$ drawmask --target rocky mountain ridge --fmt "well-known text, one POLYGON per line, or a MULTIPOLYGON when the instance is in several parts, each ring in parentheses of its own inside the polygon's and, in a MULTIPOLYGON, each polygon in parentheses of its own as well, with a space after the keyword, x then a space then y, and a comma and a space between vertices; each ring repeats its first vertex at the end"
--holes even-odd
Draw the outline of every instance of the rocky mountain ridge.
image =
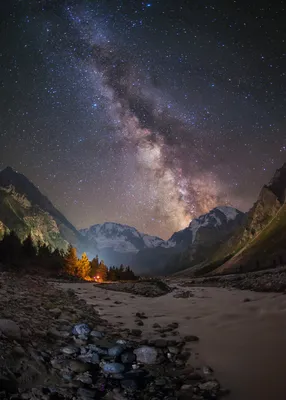
POLYGON ((191 221, 189 226, 183 230, 174 233, 167 242, 172 245, 166 248, 158 247, 151 249, 146 249, 138 252, 134 260, 135 265, 140 269, 145 271, 149 266, 149 272, 156 271, 165 274, 171 274, 189 267, 197 265, 207 258, 211 256, 217 246, 234 232, 242 223, 246 215, 235 208, 228 206, 214 208, 209 212, 191 221))
MULTIPOLYGON (((263 186, 255 203, 248 213, 244 223, 227 241, 217 248, 210 261, 200 266, 201 273, 228 273, 241 271, 252 271, 275 266, 283 263, 286 258, 286 250, 284 244, 286 237, 286 206, 285 202, 286 184, 286 162, 281 168, 276 171, 273 177, 268 184, 263 186)), ((192 274, 191 268, 183 272, 185 275, 192 274)))
POLYGON ((0 172, 0 237, 6 232, 14 230, 20 238, 22 240, 30 234, 32 235, 33 239, 49 245, 53 248, 66 249, 69 243, 75 245, 79 251, 93 251, 95 254, 94 244, 91 245, 65 217, 61 212, 56 209, 47 197, 43 195, 40 191, 28 178, 9 167, 0 172))

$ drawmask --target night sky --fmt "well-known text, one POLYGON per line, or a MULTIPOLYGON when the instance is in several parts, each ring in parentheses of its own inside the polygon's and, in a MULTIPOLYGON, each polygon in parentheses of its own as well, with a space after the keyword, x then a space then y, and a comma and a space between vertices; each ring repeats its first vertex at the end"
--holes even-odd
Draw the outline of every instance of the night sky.
POLYGON ((261 1, 257 2, 225 1, 184 1, 180 0, 120 1, 107 0, 81 1, 51 1, 8 0, 0 4, 1 31, 0 40, 0 169, 10 165, 33 181, 67 217, 78 228, 109 221, 129 224, 144 232, 167 238, 175 231, 188 225, 191 219, 218 205, 229 204, 245 211, 251 207, 261 187, 286 160, 286 34, 284 1, 261 1))

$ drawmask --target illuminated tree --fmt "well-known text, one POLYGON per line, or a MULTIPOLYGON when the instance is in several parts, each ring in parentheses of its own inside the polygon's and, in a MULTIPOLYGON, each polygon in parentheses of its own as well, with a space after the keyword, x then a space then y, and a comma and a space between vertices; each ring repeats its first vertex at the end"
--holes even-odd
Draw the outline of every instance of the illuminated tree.
POLYGON ((75 277, 78 273, 78 261, 76 249, 70 245, 67 251, 64 261, 64 271, 70 275, 74 275, 75 277))
POLYGON ((108 269, 104 263, 102 259, 98 267, 97 272, 97 276, 99 276, 99 279, 103 281, 106 281, 107 279, 108 273, 108 269))
POLYGON ((99 265, 98 254, 96 257, 92 259, 91 264, 90 276, 93 278, 94 277, 98 274, 97 273, 99 265))
POLYGON ((78 261, 78 271, 77 275, 81 278, 84 279, 90 276, 91 267, 89 259, 87 257, 86 253, 83 253, 82 256, 81 260, 78 261))

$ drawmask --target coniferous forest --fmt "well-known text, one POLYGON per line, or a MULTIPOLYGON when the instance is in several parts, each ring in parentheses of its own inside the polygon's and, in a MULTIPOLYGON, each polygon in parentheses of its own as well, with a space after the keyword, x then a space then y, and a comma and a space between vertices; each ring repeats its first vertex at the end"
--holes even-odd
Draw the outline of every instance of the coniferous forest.
POLYGON ((103 260, 99 261, 98 255, 90 261, 85 252, 79 259, 76 248, 70 245, 66 252, 57 249, 53 249, 49 246, 39 241, 35 242, 30 234, 22 242, 15 232, 5 233, 3 238, 0 242, 0 262, 3 267, 16 272, 23 273, 27 272, 32 273, 38 273, 46 276, 55 277, 72 277, 80 279, 101 282, 107 281, 130 280, 136 280, 137 278, 129 266, 112 267, 108 268, 105 264, 103 260))

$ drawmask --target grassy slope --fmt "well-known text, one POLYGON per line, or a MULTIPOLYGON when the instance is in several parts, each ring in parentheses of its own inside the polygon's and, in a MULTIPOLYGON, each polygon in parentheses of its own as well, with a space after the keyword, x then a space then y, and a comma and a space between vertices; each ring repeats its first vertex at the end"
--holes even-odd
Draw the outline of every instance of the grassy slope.
POLYGON ((8 193, 6 191, 0 190, 0 220, 10 231, 14 230, 22 241, 31 231, 37 237, 39 233, 53 248, 57 247, 61 248, 65 247, 65 243, 60 234, 55 231, 52 218, 46 213, 35 207, 30 207, 26 208, 16 199, 8 193))
POLYGON ((231 270, 239 268, 240 265, 247 270, 256 270, 254 269, 269 267, 273 265, 273 260, 279 261, 280 255, 284 260, 286 257, 286 204, 284 204, 270 223, 248 244, 231 259, 215 270, 216 273, 224 272, 229 269, 231 270))

